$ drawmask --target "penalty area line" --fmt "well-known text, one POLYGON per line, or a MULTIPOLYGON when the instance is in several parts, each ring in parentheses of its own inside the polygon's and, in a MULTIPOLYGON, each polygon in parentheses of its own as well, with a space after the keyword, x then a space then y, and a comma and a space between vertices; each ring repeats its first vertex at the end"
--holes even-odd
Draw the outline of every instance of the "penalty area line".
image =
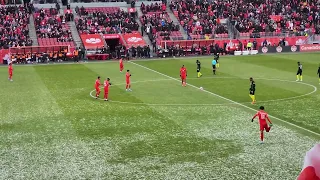
MULTIPOLYGON (((245 108, 253 111, 257 111, 257 110, 245 105, 227 98, 220 95, 214 93, 210 91, 204 90, 202 91, 212 95, 220 98, 238 105, 245 108)), ((320 134, 318 133, 305 128, 289 122, 271 115, 269 115, 270 117, 278 120, 284 123, 288 124, 292 126, 303 130, 318 136, 320 136, 320 134)), ((157 71, 142 65, 136 63, 131 61, 128 61, 131 63, 142 68, 153 72, 168 78, 176 81, 180 82, 180 80, 157 71)), ((191 84, 187 83, 189 87, 198 88, 196 89, 200 88, 196 86, 191 84)))

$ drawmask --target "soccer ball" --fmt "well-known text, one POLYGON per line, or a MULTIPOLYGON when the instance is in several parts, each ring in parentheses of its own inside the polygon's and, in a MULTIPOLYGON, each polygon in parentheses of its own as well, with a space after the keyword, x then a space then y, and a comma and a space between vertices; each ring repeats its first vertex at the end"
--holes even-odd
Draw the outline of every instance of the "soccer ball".
POLYGON ((201 87, 198 89, 203 90, 203 87, 201 87))

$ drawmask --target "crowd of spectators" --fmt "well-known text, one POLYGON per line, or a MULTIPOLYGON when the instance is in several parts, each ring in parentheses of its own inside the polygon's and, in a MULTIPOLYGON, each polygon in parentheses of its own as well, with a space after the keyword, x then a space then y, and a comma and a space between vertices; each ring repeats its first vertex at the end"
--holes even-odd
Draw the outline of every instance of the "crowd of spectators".
POLYGON ((290 32, 296 35, 304 35, 303 31, 311 30, 316 33, 320 33, 320 1, 312 0, 308 1, 304 0, 258 0, 254 1, 240 0, 236 0, 232 1, 228 0, 218 0, 214 1, 208 0, 173 0, 169 6, 173 11, 187 32, 191 34, 206 34, 217 33, 215 34, 227 33, 227 28, 219 22, 222 19, 229 18, 233 24, 240 33, 276 32, 278 33, 285 32, 290 32), (212 32, 213 29, 216 32, 212 32))
POLYGON ((142 1, 140 8, 142 13, 145 14, 149 13, 150 12, 162 12, 166 11, 166 4, 164 3, 160 3, 162 4, 155 2, 157 3, 152 3, 149 5, 145 5, 142 1))
POLYGON ((170 36, 174 34, 174 32, 179 32, 179 25, 174 24, 173 22, 166 11, 166 7, 165 3, 157 4, 159 3, 152 3, 149 5, 144 5, 144 3, 142 3, 140 7, 140 8, 143 13, 144 14, 140 17, 140 21, 142 25, 141 30, 142 35, 146 33, 151 41, 153 46, 155 46, 156 42, 156 41, 165 40, 170 40, 170 36))
POLYGON ((217 33, 218 34, 228 33, 226 26, 220 24, 219 19, 226 16, 223 11, 219 11, 217 6, 215 2, 211 2, 210 4, 208 0, 195 0, 197 1, 189 0, 184 1, 180 0, 175 0, 170 3, 169 7, 173 11, 183 27, 187 33, 192 34, 197 34, 201 35, 217 33))
POLYGON ((59 15, 59 11, 55 8, 51 8, 49 9, 36 9, 34 14, 35 18, 34 20, 35 24, 35 27, 38 38, 56 38, 58 43, 59 42, 72 42, 73 40, 71 32, 67 24, 66 23, 66 16, 61 14, 62 15, 59 15))
POLYGON ((76 22, 77 29, 82 33, 92 34, 96 33, 113 34, 120 32, 125 33, 130 33, 133 31, 137 31, 139 30, 139 26, 138 24, 135 20, 135 16, 130 13, 124 11, 119 9, 117 12, 107 12, 95 11, 91 12, 87 11, 84 7, 80 7, 82 8, 77 8, 76 11, 80 17, 76 22))
POLYGON ((29 10, 27 7, 19 6, 4 6, 0 8, 0 49, 3 48, 8 49, 6 48, 12 47, 27 46, 31 46, 32 42, 28 34, 29 32, 28 26, 29 22, 29 10))

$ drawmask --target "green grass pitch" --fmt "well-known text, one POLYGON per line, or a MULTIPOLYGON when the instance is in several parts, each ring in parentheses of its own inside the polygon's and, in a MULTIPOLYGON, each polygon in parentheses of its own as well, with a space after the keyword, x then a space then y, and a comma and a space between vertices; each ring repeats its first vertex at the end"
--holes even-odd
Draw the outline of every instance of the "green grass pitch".
POLYGON ((319 82, 316 72, 320 62, 318 54, 281 54, 231 57, 225 56, 220 58, 220 66, 216 76, 211 75, 211 57, 198 57, 202 64, 202 78, 196 78, 196 57, 159 60, 125 62, 125 69, 131 69, 132 92, 125 92, 125 73, 120 73, 118 62, 23 66, 14 66, 14 82, 7 81, 7 67, 0 67, 0 84, 1 90, 0 113, 0 179, 157 179, 245 179, 274 180, 295 179, 300 172, 305 152, 320 140, 320 103, 319 82), (259 145, 259 129, 257 121, 251 124, 251 118, 260 105, 264 105, 274 124, 273 130, 265 135, 265 144, 259 145), (110 103, 92 98, 90 94, 94 89, 94 82, 98 75, 103 80, 109 76, 113 84, 110 88, 110 103), (256 80, 256 92, 257 104, 251 106, 248 94, 250 76, 256 80), (182 87, 179 78, 179 68, 184 64, 188 70, 187 87, 182 87), (303 82, 296 82, 297 61, 301 61, 304 69, 303 82), (203 91, 198 88, 203 87, 203 91))

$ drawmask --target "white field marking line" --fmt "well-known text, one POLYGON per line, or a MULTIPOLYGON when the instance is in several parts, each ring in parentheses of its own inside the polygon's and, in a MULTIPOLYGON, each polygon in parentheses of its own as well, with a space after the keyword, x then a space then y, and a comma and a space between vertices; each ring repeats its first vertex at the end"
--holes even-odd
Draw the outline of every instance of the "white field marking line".
MULTIPOLYGON (((168 104, 163 104, 157 103, 159 104, 145 103, 139 103, 120 101, 116 101, 110 100, 110 102, 124 104, 140 105, 159 106, 183 106, 181 105, 188 106, 193 106, 197 105, 200 106, 204 106, 229 105, 234 103, 223 103, 203 104, 168 104)), ((314 89, 312 92, 305 94, 297 96, 279 99, 270 100, 262 101, 258 101, 261 102, 268 102, 281 101, 293 99, 309 95, 317 91, 317 87, 314 86, 310 84, 300 82, 303 84, 313 87, 314 89)), ((248 78, 229 77, 203 77, 203 79, 246 79, 248 78)), ((157 79, 155 80, 150 80, 131 82, 134 83, 138 83, 153 82, 162 81, 173 80, 171 79, 157 79)), ((271 80, 289 82, 294 83, 298 83, 295 81, 284 80, 278 79, 274 79, 258 78, 254 78, 257 79, 271 80)), ((96 90, 92 90, 89 95, 93 98, 95 98, 96 97, 91 94, 96 90)), ((121 85, 125 85, 125 83, 120 83, 122 84, 114 84, 117 86, 121 85)), ((240 102, 244 104, 250 103, 252 102, 240 102)), ((190 79, 199 79, 197 78, 187 78, 190 79)), ((99 100, 103 100, 105 99, 100 99, 99 97, 99 100)), ((103 89, 103 88, 104 87, 100 88, 103 89)))
MULTIPOLYGON (((205 90, 202 91, 212 95, 220 98, 238 105, 248 109, 256 112, 257 110, 250 107, 237 102, 219 95, 209 91, 205 90)), ((292 126, 303 130, 316 135, 319 136, 320 136, 320 134, 316 132, 310 130, 294 124, 284 120, 271 115, 269 115, 270 117, 278 120, 284 123, 286 123, 292 126)), ((164 76, 166 77, 180 82, 179 80, 167 75, 152 69, 136 63, 132 62, 131 63, 135 65, 153 72, 164 76)), ((191 84, 187 84, 191 87, 199 89, 197 88, 200 88, 191 84)))
MULTIPOLYGON (((276 99, 271 100, 259 101, 259 103, 262 102, 266 103, 266 102, 283 101, 288 100, 295 99, 310 95, 316 92, 317 91, 317 87, 311 84, 305 83, 306 82, 301 82, 286 80, 277 79, 259 78, 253 78, 259 80, 276 81, 287 82, 299 84, 302 84, 313 88, 313 91, 312 91, 308 93, 296 96, 286 98, 276 99)), ((203 77, 203 79, 247 79, 249 78, 245 78, 229 77, 203 77)), ((238 102, 241 103, 251 103, 249 102, 238 102)), ((199 79, 197 78, 187 78, 190 79, 199 79)))
MULTIPOLYGON (((142 103, 129 102, 121 101, 117 101, 109 100, 109 102, 124 104, 139 105, 157 106, 197 106, 195 105, 202 106, 216 106, 216 105, 220 106, 228 104, 234 104, 232 103, 223 103, 217 104, 219 103, 213 104, 160 104, 142 103)), ((143 83, 147 82, 164 81, 171 81, 174 79, 169 79, 170 78, 166 79, 160 79, 154 80, 136 81, 131 83, 143 83)), ((93 95, 91 94, 96 90, 92 90, 89 94, 91 97, 95 99, 96 97, 93 95)), ((121 83, 119 84, 111 85, 114 86, 125 85, 125 83, 121 83)), ((104 101, 105 100, 101 98, 97 99, 100 100, 104 101)), ((99 88, 102 89, 104 89, 104 87, 99 88)))

